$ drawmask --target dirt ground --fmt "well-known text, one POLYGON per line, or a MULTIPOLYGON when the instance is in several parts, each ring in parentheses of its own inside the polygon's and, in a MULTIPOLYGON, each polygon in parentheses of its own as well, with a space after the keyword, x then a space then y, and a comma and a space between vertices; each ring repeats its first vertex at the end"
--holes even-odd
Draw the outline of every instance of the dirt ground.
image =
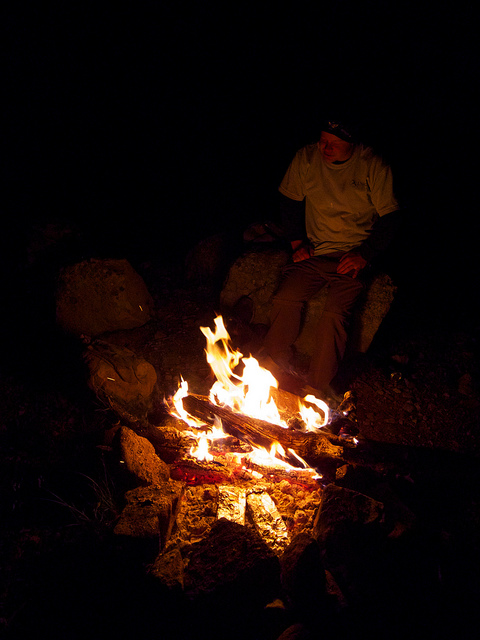
MULTIPOLYGON (((78 638, 89 632, 91 637, 117 637, 116 628, 145 637, 158 637, 152 630, 152 608, 159 611, 159 605, 143 582, 143 559, 133 547, 128 557, 111 539, 111 526, 118 514, 115 489, 108 471, 108 452, 103 448, 105 431, 117 422, 117 418, 88 391, 81 356, 84 345, 58 334, 47 313, 36 318, 30 313, 4 352, 0 406, 0 462, 1 522, 0 631, 11 638, 44 631, 49 638, 78 638)), ((443 308, 428 308, 432 297, 424 301, 427 309, 413 306, 411 295, 401 293, 366 355, 347 361, 344 373, 357 397, 358 429, 363 440, 402 462, 404 491, 452 553, 439 579, 441 602, 449 602, 451 617, 460 616, 463 637, 469 637, 480 588, 476 567, 480 554, 479 423, 480 397, 478 361, 478 330, 468 313, 446 314, 443 308)), ((187 380, 192 390, 204 394, 211 384, 211 373, 204 356, 204 337, 198 327, 210 324, 216 314, 217 294, 209 288, 189 283, 170 269, 150 261, 138 267, 158 306, 156 319, 140 330, 119 337, 120 342, 150 360, 157 369, 160 387, 167 396, 176 390, 180 376, 187 380)), ((163 615, 168 613, 168 603, 163 603, 163 615)))

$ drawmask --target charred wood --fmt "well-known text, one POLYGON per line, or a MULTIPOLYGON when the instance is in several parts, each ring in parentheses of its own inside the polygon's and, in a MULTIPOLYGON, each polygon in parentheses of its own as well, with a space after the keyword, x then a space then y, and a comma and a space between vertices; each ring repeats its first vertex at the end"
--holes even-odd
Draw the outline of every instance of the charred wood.
POLYGON ((172 479, 180 480, 189 485, 228 483, 234 480, 234 469, 225 464, 219 462, 209 461, 201 461, 191 457, 187 457, 180 460, 171 466, 170 474, 172 479))
POLYGON ((207 397, 192 394, 183 399, 184 407, 190 414, 212 424, 215 416, 221 419, 224 430, 228 433, 253 445, 268 448, 275 442, 280 443, 284 449, 292 449, 309 464, 315 466, 325 460, 341 461, 343 457, 343 448, 341 439, 334 435, 321 432, 306 432, 283 428, 277 425, 241 414, 236 413, 227 407, 221 407, 211 403, 207 397))

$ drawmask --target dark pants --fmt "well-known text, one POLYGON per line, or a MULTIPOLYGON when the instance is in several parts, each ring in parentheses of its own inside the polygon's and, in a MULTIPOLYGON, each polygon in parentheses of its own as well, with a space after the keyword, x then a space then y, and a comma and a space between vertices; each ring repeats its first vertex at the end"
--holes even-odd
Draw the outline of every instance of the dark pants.
POLYGON ((280 287, 273 300, 273 306, 271 314, 271 325, 264 342, 264 349, 275 362, 282 365, 288 359, 290 348, 299 334, 304 304, 317 292, 324 287, 329 286, 324 309, 318 322, 314 352, 311 359, 308 381, 311 386, 317 389, 325 389, 334 378, 344 354, 347 340, 347 327, 354 305, 364 288, 363 280, 337 273, 338 257, 317 256, 306 260, 287 265, 283 271, 284 278, 280 287))

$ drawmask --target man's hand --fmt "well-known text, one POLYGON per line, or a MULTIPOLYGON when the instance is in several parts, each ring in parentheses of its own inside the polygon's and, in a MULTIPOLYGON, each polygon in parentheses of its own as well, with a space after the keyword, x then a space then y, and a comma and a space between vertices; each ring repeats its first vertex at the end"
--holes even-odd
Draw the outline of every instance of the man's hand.
POLYGON ((313 256, 313 248, 310 244, 306 244, 299 240, 297 241, 292 241, 291 244, 293 251, 292 257, 294 262, 298 262, 303 260, 308 259, 313 256))
POLYGON ((357 253, 353 251, 346 253, 340 260, 337 269, 337 273, 345 275, 351 275, 352 278, 356 278, 361 270, 367 265, 367 261, 361 256, 357 253))

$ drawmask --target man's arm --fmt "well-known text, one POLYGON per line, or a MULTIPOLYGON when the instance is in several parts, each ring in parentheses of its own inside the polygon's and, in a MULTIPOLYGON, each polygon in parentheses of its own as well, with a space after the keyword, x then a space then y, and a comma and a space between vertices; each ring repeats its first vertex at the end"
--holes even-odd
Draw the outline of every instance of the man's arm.
POLYGON ((306 239, 305 218, 305 200, 300 201, 289 198, 279 192, 279 206, 281 226, 285 234, 285 236, 289 241, 302 240, 306 239))
POLYGON ((356 251, 369 263, 381 253, 385 251, 391 242, 401 222, 401 214, 400 210, 396 210, 378 218, 374 224, 368 237, 356 251))
POLYGON ((351 274, 353 278, 375 258, 381 253, 385 251, 392 240, 400 224, 401 218, 400 211, 396 210, 378 218, 374 224, 368 238, 363 242, 361 246, 348 252, 341 258, 337 271, 341 274, 351 274))
POLYGON ((294 200, 280 193, 280 205, 279 205, 281 221, 281 225, 292 251, 292 258, 294 262, 298 262, 302 260, 310 258, 313 254, 313 248, 309 242, 306 234, 305 221, 305 200, 300 201, 294 200))

